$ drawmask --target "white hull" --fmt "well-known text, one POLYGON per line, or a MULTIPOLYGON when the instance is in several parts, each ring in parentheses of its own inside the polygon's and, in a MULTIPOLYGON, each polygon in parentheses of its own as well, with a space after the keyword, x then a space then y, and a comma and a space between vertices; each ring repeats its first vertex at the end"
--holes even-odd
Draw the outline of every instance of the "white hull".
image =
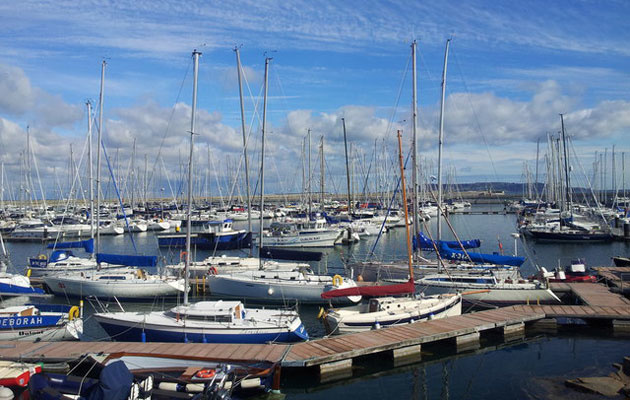
POLYGON ((6 331, 0 331, 0 340, 13 341, 27 341, 31 342, 38 341, 63 341, 78 340, 82 334, 83 330, 82 319, 75 319, 64 324, 52 327, 38 328, 15 329, 6 331))
POLYGON ((300 232, 299 235, 285 236, 265 236, 263 239, 264 246, 289 247, 334 247, 335 243, 341 232, 340 230, 324 230, 326 231, 306 232, 300 232))
MULTIPOLYGON (((222 298, 246 299, 268 303, 284 303, 297 301, 301 303, 316 304, 328 304, 328 300, 322 299, 321 294, 325 291, 338 288, 333 285, 332 278, 328 276, 310 275, 303 276, 292 271, 250 271, 242 273, 229 275, 209 275, 207 282, 211 295, 222 298)), ((333 299, 336 304, 351 304, 359 301, 360 297, 351 300, 346 297, 333 299)), ((344 279, 342 287, 357 286, 354 281, 344 279)))
MULTIPOLYGON (((91 276, 92 279, 80 276, 82 274, 74 274, 66 276, 48 276, 43 279, 46 284, 55 295, 78 297, 95 296, 101 298, 146 299, 150 299, 162 296, 174 296, 184 291, 184 279, 176 279, 153 277, 146 279, 137 278, 127 279, 102 279, 108 276, 108 271, 91 276)), ((110 273, 115 276, 115 271, 110 273)))
POLYGON ((455 290, 463 292, 463 299, 468 302, 483 304, 484 303, 496 305, 521 304, 527 303, 534 304, 538 303, 553 304, 557 304, 561 302, 560 300, 550 289, 546 288, 539 283, 528 282, 520 283, 505 283, 487 284, 463 283, 444 281, 435 282, 429 280, 433 277, 429 276, 416 282, 416 284, 422 288, 426 288, 425 293, 432 294, 448 293, 455 290))
POLYGON ((328 313, 325 318, 327 333, 347 333, 360 332, 373 329, 377 326, 384 327, 404 324, 461 315, 462 303, 460 296, 451 296, 447 297, 437 296, 431 296, 426 298, 419 299, 391 298, 391 304, 384 303, 381 309, 369 313, 369 304, 363 304, 358 306, 338 309, 328 313))

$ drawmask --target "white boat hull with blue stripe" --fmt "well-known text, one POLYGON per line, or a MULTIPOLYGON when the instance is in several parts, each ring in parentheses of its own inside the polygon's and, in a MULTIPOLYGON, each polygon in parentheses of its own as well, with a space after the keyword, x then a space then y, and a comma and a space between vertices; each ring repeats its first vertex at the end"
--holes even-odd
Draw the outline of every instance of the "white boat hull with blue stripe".
POLYGON ((0 340, 35 341, 51 341, 74 340, 79 339, 83 332, 83 325, 78 307, 74 307, 59 305, 28 305, 24 306, 16 306, 0 308, 0 340))
POLYGON ((113 340, 126 341, 220 343, 247 343, 292 342, 307 340, 308 335, 296 311, 265 309, 247 309, 238 301, 205 301, 183 306, 178 306, 168 311, 147 313, 137 312, 95 313, 95 318, 113 340))
POLYGON ((452 295, 450 296, 431 296, 418 298, 392 297, 373 298, 368 302, 356 306, 330 310, 325 314, 324 323, 329 334, 333 334, 359 332, 368 330, 429 320, 461 315, 462 307, 462 300, 460 295, 452 295))

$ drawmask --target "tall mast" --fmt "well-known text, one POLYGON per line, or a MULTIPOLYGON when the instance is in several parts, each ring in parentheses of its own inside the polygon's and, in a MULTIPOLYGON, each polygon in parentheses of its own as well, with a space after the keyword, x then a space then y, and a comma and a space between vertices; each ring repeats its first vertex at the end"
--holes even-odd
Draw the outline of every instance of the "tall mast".
POLYGON ((615 146, 613 143, 612 155, 611 153, 612 159, 612 170, 611 168, 612 175, 611 184, 612 182, 613 196, 613 204, 616 205, 617 201, 617 170, 615 167, 616 162, 615 161, 615 146))
POLYGON ((324 149, 324 138, 323 134, 320 138, 320 195, 320 208, 323 213, 325 211, 324 206, 324 202, 325 180, 325 172, 324 149))
POLYGON ((437 233, 437 240, 441 240, 441 224, 442 202, 442 160, 443 140, 444 112, 447 65, 449 46, 451 39, 447 39, 446 44, 442 80, 442 86, 440 110, 439 138, 438 157, 438 194, 437 233))
POLYGON ((145 152, 144 159, 144 186, 143 191, 145 213, 148 210, 147 203, 148 181, 148 156, 145 152))
POLYGON ((347 193, 348 211, 348 215, 352 214, 351 188, 350 185, 350 172, 348 154, 347 136, 346 131, 345 118, 341 118, 343 127, 344 143, 345 152, 345 156, 347 184, 347 193))
POLYGON ((3 160, 0 164, 0 211, 4 211, 4 163, 3 160))
POLYGON ((565 190, 566 196, 566 202, 569 212, 572 217, 573 213, 571 199, 571 192, 570 177, 568 156, 567 145, 563 118, 563 114, 560 114, 561 120, 561 131, 563 144, 563 148, 565 169, 565 176, 566 186, 565 190))
POLYGON ((410 232, 408 220, 408 207, 407 203, 405 182, 404 173, 404 168, 402 152, 402 135, 400 130, 397 131, 399 154, 399 164, 401 176, 402 191, 404 211, 405 223, 406 231, 407 249, 408 261, 409 273, 411 282, 413 282, 414 277, 413 273, 412 254, 412 249, 410 237, 410 232))
POLYGON ((136 175, 135 167, 136 149, 136 139, 134 136, 132 149, 131 168, 131 213, 132 215, 134 211, 135 197, 135 191, 137 178, 136 175))
POLYGON ((625 152, 622 152, 622 187, 624 202, 624 207, 628 206, 627 205, 626 193, 625 180, 625 152))
POLYGON ((267 105, 268 85, 268 72, 269 64, 272 58, 266 57, 265 60, 264 83, 263 119, 262 124, 261 156, 261 176, 260 185, 261 189, 260 200, 260 216, 259 239, 259 269, 263 268, 262 256, 263 240, 263 229, 264 195, 264 165, 266 120, 267 105))
POLYGON ((309 128, 307 132, 308 148, 308 175, 307 173, 308 181, 307 185, 308 195, 308 213, 307 220, 310 221, 312 208, 312 203, 311 172, 311 129, 309 128))
POLYGON ((539 162, 539 152, 540 138, 538 138, 537 141, 536 162, 535 169, 535 173, 534 186, 537 199, 535 200, 539 200, 538 187, 538 182, 539 162))
MULTIPOLYGON (((241 117, 241 123, 243 139, 243 148, 245 173, 247 204, 248 226, 248 232, 252 232, 251 209, 251 204, 248 161, 247 150, 247 139, 245 121, 244 106, 241 70, 240 52, 238 47, 235 47, 234 50, 236 54, 238 80, 239 86, 240 107, 241 117)), ((249 255, 251 258, 253 254, 253 246, 250 246, 249 255)))
POLYGON ((413 84, 412 89, 412 169, 412 190, 413 194, 412 199, 412 207, 411 211, 413 215, 414 237, 418 237, 419 233, 418 199, 417 158, 417 79, 416 54, 417 44, 415 39, 411 44, 412 54, 412 65, 413 73, 412 78, 413 84))
POLYGON ((101 156, 101 151, 100 151, 102 139, 103 117, 104 84, 106 61, 102 60, 101 83, 99 101, 99 120, 97 136, 97 156, 96 191, 96 231, 95 252, 97 256, 100 251, 100 199, 101 193, 100 188, 101 180, 100 182, 101 156))
POLYGON ((195 49, 192 54, 194 60, 193 81, 192 107, 191 112, 190 145, 190 150, 188 166, 188 183, 187 206, 186 248, 185 267, 184 277, 185 279, 184 301, 184 305, 188 304, 189 272, 189 268, 191 260, 191 228, 192 206, 192 173, 193 165, 194 143, 196 117, 197 97, 197 84, 198 78, 199 56, 202 54, 195 49))
POLYGON ((90 238, 93 239, 94 237, 94 196, 93 189, 94 191, 93 178, 93 171, 92 148, 92 130, 91 107, 91 102, 87 100, 86 105, 87 109, 88 147, 88 160, 89 182, 89 211, 90 233, 90 238))

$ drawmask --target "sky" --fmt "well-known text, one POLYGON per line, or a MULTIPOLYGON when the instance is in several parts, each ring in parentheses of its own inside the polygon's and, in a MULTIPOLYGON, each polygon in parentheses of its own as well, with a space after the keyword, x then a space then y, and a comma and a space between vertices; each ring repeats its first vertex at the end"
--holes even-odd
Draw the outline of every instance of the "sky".
MULTIPOLYGON (((306 136, 311 129, 312 188, 319 187, 318 143, 323 135, 327 191, 345 192, 344 146, 341 118, 345 119, 356 187, 378 188, 392 176, 397 153, 396 130, 402 130, 404 152, 410 150, 412 96, 411 41, 417 40, 418 114, 418 155, 423 176, 435 175, 440 114, 441 81, 446 40, 450 38, 444 118, 444 165, 460 181, 523 181, 524 164, 533 172, 539 139, 542 176, 547 134, 560 132, 560 112, 564 114, 566 132, 570 139, 573 175, 573 181, 583 184, 592 179, 595 156, 607 150, 607 170, 611 170, 611 148, 615 144, 617 183, 621 182, 621 152, 628 152, 627 136, 630 131, 630 23, 630 2, 620 1, 414 1, 154 1, 25 1, 0 3, 0 160, 4 164, 3 197, 14 196, 24 184, 27 126, 33 155, 30 174, 49 198, 68 190, 72 183, 71 154, 82 181, 75 180, 75 191, 85 191, 87 122, 86 101, 90 99, 98 122, 101 63, 106 60, 102 139, 122 190, 142 186, 146 175, 148 193, 180 193, 188 153, 192 90, 192 50, 202 51, 199 68, 199 92, 195 146, 195 184, 199 193, 242 193, 242 135, 235 49, 239 47, 243 66, 246 122, 253 187, 259 172, 264 64, 270 56, 267 120, 265 184, 267 192, 301 192, 306 136), (238 170, 239 184, 233 185, 238 170)), ((606 186, 613 185, 609 171, 606 186)))

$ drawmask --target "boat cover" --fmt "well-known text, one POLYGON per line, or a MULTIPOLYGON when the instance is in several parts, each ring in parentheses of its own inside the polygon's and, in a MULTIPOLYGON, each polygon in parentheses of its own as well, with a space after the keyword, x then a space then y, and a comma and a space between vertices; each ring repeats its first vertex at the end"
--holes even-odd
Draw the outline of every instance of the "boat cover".
MULTIPOLYGON (((468 240, 460 242, 456 241, 439 241, 439 243, 443 243, 453 249, 461 249, 462 245, 466 249, 475 248, 479 248, 481 244, 480 239, 471 239, 473 240, 468 240)), ((413 246, 414 250, 416 250, 419 242, 421 250, 435 250, 434 245, 435 241, 432 240, 426 236, 423 232, 419 232, 417 237, 418 238, 414 237, 413 242, 413 246)))
POLYGON ((341 289, 338 289, 327 291, 321 294, 321 297, 325 299, 340 297, 357 296, 375 297, 397 295, 411 293, 415 291, 414 279, 409 279, 409 281, 405 283, 388 285, 366 286, 359 286, 341 289))
POLYGON ((111 254, 99 253, 96 255, 97 263, 105 262, 106 263, 120 265, 139 267, 155 267, 157 264, 157 256, 145 256, 123 255, 111 254))
POLYGON ((321 261, 323 254, 322 252, 306 251, 286 249, 273 247, 263 246, 259 256, 262 258, 266 258, 287 260, 310 261, 321 261))
POLYGON ((491 254, 467 252, 459 250, 454 250, 445 243, 439 243, 439 252, 441 257, 451 260, 470 261, 477 263, 489 263, 499 265, 507 265, 519 267, 524 263, 525 259, 524 257, 509 256, 497 254, 491 254))
POLYGON ((88 253, 94 253, 94 239, 91 238, 87 240, 70 242, 64 242, 54 243, 47 245, 47 249, 61 249, 78 248, 82 248, 88 253))

